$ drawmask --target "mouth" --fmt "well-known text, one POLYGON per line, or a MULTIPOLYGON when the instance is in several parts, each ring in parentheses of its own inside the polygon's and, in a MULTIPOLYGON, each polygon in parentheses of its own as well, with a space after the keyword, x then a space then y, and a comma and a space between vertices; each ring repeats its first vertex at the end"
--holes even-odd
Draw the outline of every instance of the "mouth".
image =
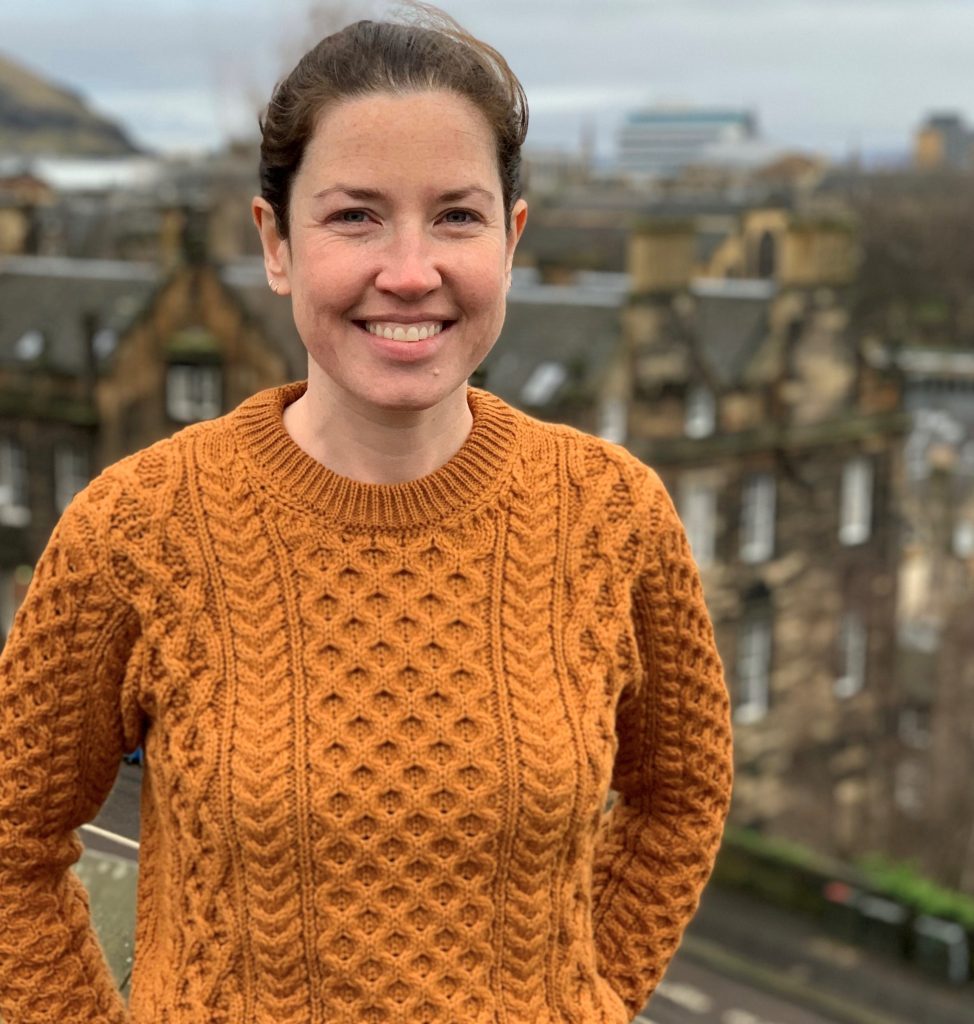
POLYGON ((389 340, 405 342, 425 340, 436 336, 444 331, 449 330, 456 321, 452 320, 433 320, 409 323, 373 320, 357 320, 355 325, 375 336, 389 340))

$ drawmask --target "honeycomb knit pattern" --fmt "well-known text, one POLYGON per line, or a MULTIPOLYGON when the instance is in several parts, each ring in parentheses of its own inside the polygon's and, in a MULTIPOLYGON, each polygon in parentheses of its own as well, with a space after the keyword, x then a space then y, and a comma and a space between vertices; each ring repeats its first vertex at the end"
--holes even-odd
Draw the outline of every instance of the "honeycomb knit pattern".
POLYGON ((472 433, 449 463, 420 480, 394 485, 362 484, 334 474, 301 450, 284 430, 282 412, 307 386, 302 382, 260 392, 220 419, 193 426, 107 469, 70 503, 39 562, 0 661, 0 1009, 5 1024, 620 1024, 636 1016, 670 962, 712 869, 728 807, 732 772, 727 693, 697 573, 673 506, 657 476, 623 449, 573 430, 532 420, 486 392, 469 389, 472 433), (112 787, 122 752, 145 746, 136 952, 128 1009, 118 994, 91 926, 86 894, 70 868, 82 851, 75 829, 94 817, 112 787))

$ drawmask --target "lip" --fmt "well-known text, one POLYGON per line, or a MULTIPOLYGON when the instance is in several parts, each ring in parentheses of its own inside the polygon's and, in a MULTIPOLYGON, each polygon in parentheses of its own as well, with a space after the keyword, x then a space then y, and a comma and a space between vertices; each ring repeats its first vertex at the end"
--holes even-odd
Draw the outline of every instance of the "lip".
MULTIPOLYGON (((369 332, 362 321, 355 320, 356 326, 373 351, 381 358, 389 362, 408 364, 424 361, 437 354, 443 344, 443 339, 448 336, 455 321, 446 321, 441 332, 431 337, 414 341, 398 341, 378 336, 369 332)), ((382 322, 406 323, 407 321, 393 319, 382 322)))
POLYGON ((414 315, 398 314, 384 314, 380 313, 371 315, 354 318, 356 323, 360 325, 369 322, 395 323, 405 325, 430 322, 444 322, 444 329, 455 321, 456 317, 446 316, 434 313, 423 313, 414 315))

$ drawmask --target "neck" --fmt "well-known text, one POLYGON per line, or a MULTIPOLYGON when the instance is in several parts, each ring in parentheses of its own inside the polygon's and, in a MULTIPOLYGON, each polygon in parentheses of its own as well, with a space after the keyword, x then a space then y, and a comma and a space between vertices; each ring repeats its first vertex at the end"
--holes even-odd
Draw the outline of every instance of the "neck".
POLYGON ((437 470, 452 458, 465 442, 472 425, 472 416, 467 401, 465 384, 431 408, 418 410, 382 409, 356 402, 333 385, 309 360, 308 388, 300 398, 286 407, 283 417, 285 429, 297 445, 310 456, 333 472, 361 483, 392 484, 416 480, 437 470))

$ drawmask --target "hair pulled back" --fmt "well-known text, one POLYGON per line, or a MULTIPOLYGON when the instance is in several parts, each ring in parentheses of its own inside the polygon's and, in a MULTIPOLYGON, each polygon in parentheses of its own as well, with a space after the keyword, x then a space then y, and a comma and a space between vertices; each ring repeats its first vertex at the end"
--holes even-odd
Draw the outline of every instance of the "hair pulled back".
POLYGON ((427 5, 418 5, 422 20, 412 23, 362 20, 324 38, 301 58, 290 74, 277 85, 260 123, 262 136, 259 171, 261 194, 273 209, 280 237, 289 238, 289 212, 292 184, 321 113, 336 102, 375 93, 405 93, 441 89, 467 98, 482 112, 493 131, 508 228, 514 204, 521 195, 520 152, 528 127, 528 107, 523 87, 499 52, 466 32, 453 18, 427 5))

